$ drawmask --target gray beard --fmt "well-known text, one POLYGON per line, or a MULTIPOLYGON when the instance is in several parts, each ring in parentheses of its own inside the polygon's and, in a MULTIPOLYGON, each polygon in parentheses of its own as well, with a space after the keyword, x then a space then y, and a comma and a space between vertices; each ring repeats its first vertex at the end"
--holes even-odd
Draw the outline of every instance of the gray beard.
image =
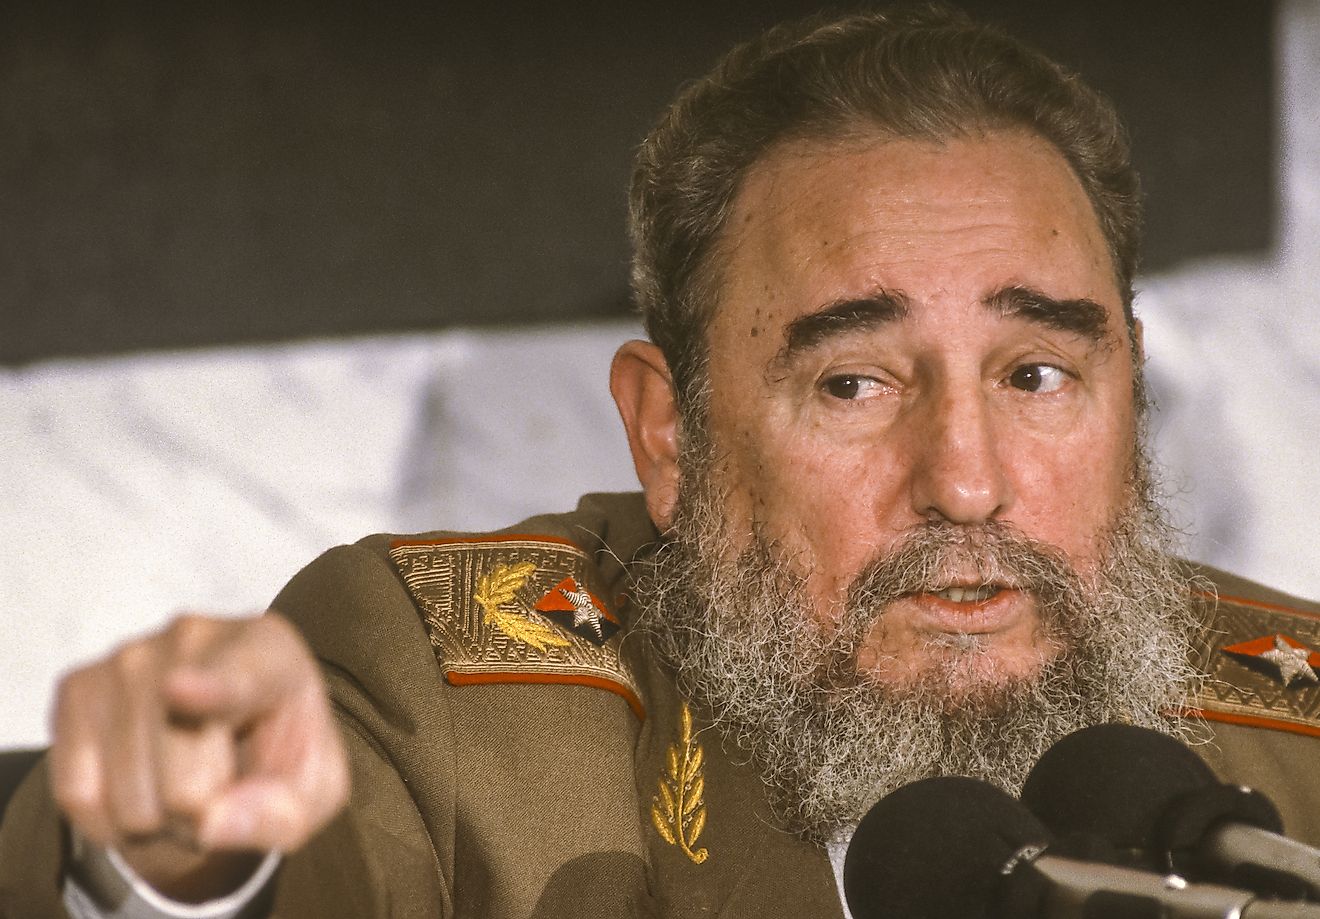
POLYGON ((878 798, 911 781, 937 775, 964 775, 988 781, 1014 794, 1042 752, 1067 733, 1097 723, 1124 722, 1172 733, 1181 730, 1165 714, 1185 701, 1196 678, 1190 653, 1201 627, 1192 602, 1193 580, 1171 556, 1172 532, 1155 504, 1144 458, 1135 460, 1132 498, 1109 530, 1096 574, 1083 578, 1060 552, 1003 525, 921 527, 887 556, 875 560, 855 578, 837 623, 821 626, 814 616, 801 571, 754 525, 751 545, 730 559, 727 505, 704 449, 687 453, 672 536, 638 578, 636 597, 643 610, 642 624, 661 656, 674 667, 682 692, 708 710, 726 743, 757 762, 776 811, 789 829, 821 844, 849 830, 878 798), (858 671, 857 651, 890 602, 905 594, 944 586, 943 572, 976 563, 985 579, 1023 587, 1035 596, 1043 636, 1062 649, 1029 678, 1012 678, 999 673, 974 636, 953 636, 930 645, 927 665, 909 681, 881 683, 858 671))

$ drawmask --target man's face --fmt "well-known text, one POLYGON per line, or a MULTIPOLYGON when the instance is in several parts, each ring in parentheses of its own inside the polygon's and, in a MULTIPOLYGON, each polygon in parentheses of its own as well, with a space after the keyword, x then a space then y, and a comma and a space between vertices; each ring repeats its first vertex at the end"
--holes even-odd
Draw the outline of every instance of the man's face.
MULTIPOLYGON (((801 576, 812 616, 823 625, 837 620, 858 573, 930 522, 970 528, 1001 522, 1058 552, 1084 577, 1098 566, 1106 532, 1129 498, 1135 423, 1131 350, 1111 260, 1089 201, 1062 157, 1049 144, 1029 134, 1003 131, 940 143, 912 140, 787 145, 773 152, 751 171, 737 198, 718 253, 720 301, 709 333, 709 436, 735 554, 759 537, 801 576)), ((998 682, 1032 675, 1059 650, 1038 616, 1037 599, 1005 579, 967 564, 943 574, 939 583, 892 601, 862 641, 857 665, 883 683, 909 684, 949 653, 976 647, 974 682, 998 682)))
POLYGON ((635 592, 650 630, 684 692, 754 758, 785 826, 821 842, 853 824, 882 794, 927 775, 969 775, 1015 792, 1042 752, 1070 731, 1111 720, 1170 730, 1162 712, 1179 705, 1195 678, 1188 662, 1198 623, 1138 445, 1131 343, 1106 247, 1085 195, 1057 152, 1031 135, 1003 132, 941 144, 911 141, 786 146, 766 157, 747 177, 713 258, 720 297, 709 339, 708 388, 689 409, 678 453, 671 382, 653 344, 629 343, 615 362, 614 384, 652 515, 668 537, 640 572, 635 592))

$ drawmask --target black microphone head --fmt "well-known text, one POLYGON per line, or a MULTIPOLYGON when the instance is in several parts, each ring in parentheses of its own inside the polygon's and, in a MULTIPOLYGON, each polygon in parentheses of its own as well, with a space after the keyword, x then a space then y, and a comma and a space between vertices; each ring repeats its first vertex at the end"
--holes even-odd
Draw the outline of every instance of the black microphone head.
POLYGON ((986 783, 960 776, 921 780, 898 789, 873 806, 860 823, 848 847, 843 874, 846 900, 854 919, 991 919, 1003 880, 1003 868, 1026 846, 1045 846, 1049 840, 1045 827, 1012 797, 986 783))
POLYGON ((1250 788, 1228 784, 1215 784, 1180 796, 1171 802, 1160 817, 1156 829, 1156 841, 1161 848, 1173 851, 1193 849, 1217 827, 1226 823, 1252 827, 1276 834, 1283 834, 1283 825, 1281 815, 1270 800, 1263 794, 1250 788))
POLYGON ((1065 737, 1045 752, 1028 776, 1020 800, 1055 834, 1092 833, 1102 836, 1117 847, 1128 849, 1153 849, 1158 847, 1156 824, 1171 802, 1187 793, 1218 784, 1217 778, 1197 754, 1175 739, 1152 730, 1122 724, 1106 724, 1083 729, 1065 737))

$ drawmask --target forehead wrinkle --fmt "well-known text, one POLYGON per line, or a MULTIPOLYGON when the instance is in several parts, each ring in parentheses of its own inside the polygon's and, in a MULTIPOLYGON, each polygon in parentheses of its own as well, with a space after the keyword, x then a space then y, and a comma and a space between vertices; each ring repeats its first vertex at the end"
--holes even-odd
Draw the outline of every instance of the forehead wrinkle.
POLYGON ((1020 319, 1052 329, 1079 335, 1098 345, 1117 343, 1108 319, 1108 311, 1102 304, 1087 298, 1056 298, 1030 287, 1017 285, 1003 288, 982 299, 983 305, 1002 316, 1020 319))
POLYGON ((833 301, 814 311, 798 317, 786 325, 784 332, 784 344, 771 362, 770 369, 784 369, 804 353, 819 347, 831 339, 859 331, 869 330, 904 319, 909 315, 909 299, 902 291, 881 289, 865 296, 833 301))

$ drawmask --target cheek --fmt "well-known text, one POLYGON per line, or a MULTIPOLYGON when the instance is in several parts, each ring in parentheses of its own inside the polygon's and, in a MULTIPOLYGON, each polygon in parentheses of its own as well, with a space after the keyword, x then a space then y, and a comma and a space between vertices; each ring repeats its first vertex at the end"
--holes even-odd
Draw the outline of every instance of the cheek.
POLYGON ((1033 444, 1028 448, 1034 455, 1032 460, 1018 463, 1017 510, 1012 520, 1030 536, 1060 548, 1084 570, 1098 553, 1100 539, 1121 509, 1128 504, 1132 449, 1132 435, 1117 429, 1107 429, 1058 441, 1033 444))
POLYGON ((870 450, 831 449, 817 438, 785 436, 782 425, 776 433, 760 431, 740 433, 728 453, 727 479, 732 485, 735 520, 756 524, 763 536, 774 541, 808 578, 810 590, 823 604, 839 599, 855 575, 892 537, 882 532, 880 521, 890 516, 880 507, 892 502, 895 485, 882 474, 896 465, 870 450))

